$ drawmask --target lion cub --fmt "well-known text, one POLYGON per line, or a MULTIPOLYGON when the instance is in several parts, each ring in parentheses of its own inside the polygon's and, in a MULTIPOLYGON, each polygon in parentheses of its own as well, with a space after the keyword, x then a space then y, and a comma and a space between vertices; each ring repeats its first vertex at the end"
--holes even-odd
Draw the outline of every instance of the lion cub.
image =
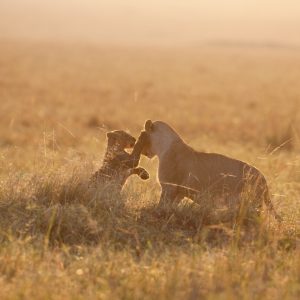
POLYGON ((147 136, 145 132, 142 132, 137 141, 134 137, 122 130, 116 130, 107 133, 107 147, 101 168, 93 174, 90 180, 93 185, 101 184, 107 184, 111 183, 121 190, 127 179, 130 175, 137 174, 141 179, 145 180, 149 178, 148 172, 143 167, 137 167, 140 159, 141 152, 144 146, 145 140, 147 136), (131 154, 125 151, 126 148, 133 148, 131 154))

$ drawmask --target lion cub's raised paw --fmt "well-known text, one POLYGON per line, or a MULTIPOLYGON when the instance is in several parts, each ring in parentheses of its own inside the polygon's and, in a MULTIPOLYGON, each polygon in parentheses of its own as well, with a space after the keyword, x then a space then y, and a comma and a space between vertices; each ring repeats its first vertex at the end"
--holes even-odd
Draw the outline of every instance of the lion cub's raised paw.
POLYGON ((133 170, 135 170, 135 174, 136 174, 143 180, 145 180, 149 179, 150 175, 149 174, 145 169, 141 167, 138 167, 133 170))

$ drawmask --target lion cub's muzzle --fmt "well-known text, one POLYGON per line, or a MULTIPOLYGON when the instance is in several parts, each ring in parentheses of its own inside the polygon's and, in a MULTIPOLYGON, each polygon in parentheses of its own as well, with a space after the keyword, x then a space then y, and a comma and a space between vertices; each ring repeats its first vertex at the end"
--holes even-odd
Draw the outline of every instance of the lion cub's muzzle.
POLYGON ((125 146, 125 148, 133 148, 136 142, 136 140, 137 139, 133 138, 128 141, 127 142, 125 146))

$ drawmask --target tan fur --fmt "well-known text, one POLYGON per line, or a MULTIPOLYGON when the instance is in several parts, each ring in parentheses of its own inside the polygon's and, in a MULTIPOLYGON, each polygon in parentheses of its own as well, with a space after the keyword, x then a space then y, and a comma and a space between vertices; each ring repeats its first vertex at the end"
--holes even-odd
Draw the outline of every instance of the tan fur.
POLYGON ((276 218, 280 218, 276 213, 270 200, 267 183, 265 178, 259 170, 252 166, 246 163, 220 154, 199 152, 188 146, 176 132, 166 123, 159 121, 151 122, 149 119, 144 126, 149 137, 142 153, 150 158, 157 155, 159 162, 158 177, 162 190, 160 201, 160 205, 178 204, 185 196, 200 204, 207 199, 220 199, 229 207, 237 209, 241 204, 241 197, 243 193, 251 194, 250 206, 259 214, 263 201, 274 214, 276 218))
POLYGON ((134 174, 138 175, 141 179, 145 180, 149 178, 148 172, 144 169, 137 166, 139 162, 141 151, 144 145, 145 132, 141 134, 137 142, 135 143, 136 139, 124 131, 120 130, 107 132, 107 148, 101 168, 93 174, 90 180, 92 185, 107 184, 113 184, 115 188, 121 190, 129 176, 134 174), (134 148, 131 154, 125 151, 125 148, 134 148))

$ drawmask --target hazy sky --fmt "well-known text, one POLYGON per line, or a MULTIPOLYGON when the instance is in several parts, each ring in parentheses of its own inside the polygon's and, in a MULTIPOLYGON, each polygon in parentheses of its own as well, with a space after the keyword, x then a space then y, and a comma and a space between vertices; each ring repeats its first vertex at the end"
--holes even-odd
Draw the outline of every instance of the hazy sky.
POLYGON ((279 42, 291 44, 300 44, 300 0, 177 0, 62 0, 0 0, 0 37, 71 40, 78 40, 105 43, 120 43, 141 44, 185 42, 192 43, 207 40, 238 40, 254 42, 279 42))

